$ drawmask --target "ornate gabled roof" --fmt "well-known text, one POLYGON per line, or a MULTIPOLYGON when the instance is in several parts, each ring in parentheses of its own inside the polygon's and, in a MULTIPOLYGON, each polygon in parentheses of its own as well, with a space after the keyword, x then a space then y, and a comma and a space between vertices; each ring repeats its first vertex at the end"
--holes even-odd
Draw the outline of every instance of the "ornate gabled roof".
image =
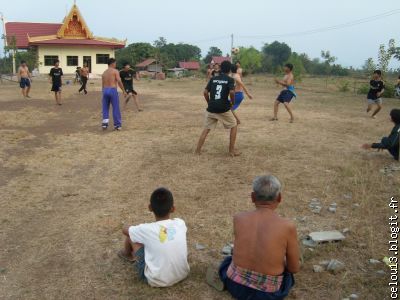
POLYGON ((66 39, 70 38, 73 39, 93 39, 93 35, 91 32, 75 3, 71 9, 68 15, 63 19, 63 24, 57 33, 57 38, 66 39))

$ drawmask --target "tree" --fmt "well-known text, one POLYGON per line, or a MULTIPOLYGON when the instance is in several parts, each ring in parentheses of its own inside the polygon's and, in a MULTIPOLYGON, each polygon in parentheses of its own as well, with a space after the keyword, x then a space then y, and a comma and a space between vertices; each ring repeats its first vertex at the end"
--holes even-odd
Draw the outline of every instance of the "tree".
POLYGON ((162 37, 159 37, 159 39, 153 42, 153 46, 156 48, 161 48, 167 45, 167 41, 166 38, 162 37))
POLYGON ((329 65, 335 62, 337 59, 336 57, 331 55, 329 50, 327 51, 322 50, 321 52, 321 56, 324 60, 327 65, 329 65))
POLYGON ((155 53, 155 49, 151 44, 147 43, 133 43, 122 49, 117 50, 116 53, 116 57, 118 64, 119 69, 125 61, 126 62, 133 66, 148 58, 154 57, 155 53))
POLYGON ((389 64, 391 59, 395 54, 395 39, 389 40, 387 50, 384 44, 381 44, 379 48, 378 59, 378 67, 382 72, 383 73, 387 73, 389 64))
POLYGON ((203 61, 207 64, 211 62, 213 56, 221 56, 223 55, 221 50, 217 47, 210 47, 210 48, 207 54, 203 60, 203 61))
POLYGON ((259 51, 253 47, 248 48, 240 47, 240 51, 236 56, 236 60, 239 60, 243 69, 247 72, 252 73, 259 71, 262 65, 262 56, 260 52, 261 51, 259 51))
POLYGON ((265 44, 262 49, 262 50, 264 57, 263 59, 267 61, 270 57, 273 67, 275 68, 279 66, 282 66, 284 62, 286 62, 289 58, 292 52, 290 47, 285 43, 281 43, 277 41, 275 41, 271 44, 265 44))
POLYGON ((366 76, 370 76, 377 68, 377 67, 373 59, 374 58, 368 58, 365 62, 362 68, 362 69, 366 76))

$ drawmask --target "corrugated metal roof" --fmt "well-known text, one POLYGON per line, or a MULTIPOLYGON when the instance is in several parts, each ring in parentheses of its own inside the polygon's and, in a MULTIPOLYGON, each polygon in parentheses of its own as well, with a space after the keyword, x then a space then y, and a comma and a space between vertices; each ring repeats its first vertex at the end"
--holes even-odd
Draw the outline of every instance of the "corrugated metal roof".
POLYGON ((190 61, 188 62, 179 62, 179 67, 182 68, 189 70, 199 70, 200 68, 200 63, 196 61, 190 61))
POLYGON ((136 65, 136 67, 145 67, 150 65, 154 63, 155 62, 157 61, 154 59, 146 59, 146 60, 136 65))

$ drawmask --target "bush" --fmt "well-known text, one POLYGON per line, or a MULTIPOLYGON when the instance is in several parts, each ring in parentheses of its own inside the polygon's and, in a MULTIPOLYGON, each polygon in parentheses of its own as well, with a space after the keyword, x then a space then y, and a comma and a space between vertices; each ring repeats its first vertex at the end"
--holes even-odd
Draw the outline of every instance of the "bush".
POLYGON ((367 95, 370 89, 370 85, 366 84, 364 84, 360 86, 357 92, 358 94, 367 95))
POLYGON ((350 82, 346 80, 343 80, 339 81, 337 85, 338 85, 338 88, 340 92, 346 92, 350 91, 350 82))
MULTIPOLYGON (((394 85, 389 83, 385 83, 385 90, 382 96, 384 98, 394 98, 395 96, 395 87, 394 85)), ((370 89, 370 86, 367 84, 362 84, 358 90, 358 94, 360 94, 367 95, 370 89)))

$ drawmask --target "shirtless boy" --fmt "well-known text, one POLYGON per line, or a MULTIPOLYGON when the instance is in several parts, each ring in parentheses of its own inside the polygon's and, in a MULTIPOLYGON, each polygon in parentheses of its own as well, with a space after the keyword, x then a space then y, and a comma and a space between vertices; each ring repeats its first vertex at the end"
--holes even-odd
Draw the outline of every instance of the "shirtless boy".
POLYGON ((240 61, 237 61, 235 65, 236 65, 237 69, 237 73, 241 78, 242 80, 243 76, 243 69, 242 69, 240 61))
POLYGON ((85 96, 87 93, 87 82, 89 78, 89 69, 85 63, 84 65, 80 70, 81 88, 79 89, 79 93, 83 91, 84 91, 85 96))
POLYGON ((234 104, 232 107, 232 111, 239 125, 241 122, 236 112, 235 111, 237 110, 244 99, 244 92, 250 98, 248 99, 253 99, 253 96, 250 94, 242 80, 242 78, 238 72, 238 70, 237 65, 232 65, 231 71, 232 75, 232 77, 235 81, 235 99, 234 104))
POLYGON ((285 89, 281 91, 274 104, 274 117, 270 121, 278 121, 278 114, 279 104, 283 103, 290 116, 290 122, 292 123, 294 122, 294 118, 292 110, 290 106, 291 101, 296 95, 294 87, 294 77, 292 72, 293 70, 293 65, 288 63, 284 67, 285 77, 281 80, 275 79, 275 82, 279 85, 283 86, 285 89))
POLYGON ((107 130, 109 123, 109 112, 110 104, 112 105, 113 115, 114 128, 118 131, 122 129, 121 114, 119 104, 119 97, 117 87, 118 85, 126 97, 126 93, 120 77, 119 73, 116 69, 116 61, 113 57, 108 60, 108 68, 102 75, 102 91, 103 95, 102 102, 102 111, 103 117, 102 126, 103 130, 107 130))
POLYGON ((19 82, 22 93, 22 95, 26 98, 30 98, 29 94, 31 86, 31 81, 32 79, 31 74, 29 71, 29 69, 25 61, 21 61, 20 66, 18 70, 18 82, 19 82))
POLYGON ((133 80, 135 76, 135 72, 131 69, 131 67, 128 63, 124 63, 123 68, 120 72, 120 76, 123 83, 125 92, 127 93, 127 97, 125 99, 125 107, 126 107, 131 97, 132 99, 133 97, 134 104, 135 102, 136 107, 139 112, 143 111, 139 102, 138 95, 138 94, 135 90, 133 84, 133 80))
POLYGON ((237 214, 233 219, 234 239, 234 246, 233 255, 226 258, 220 266, 219 275, 229 293, 236 299, 282 299, 286 297, 294 284, 293 274, 300 271, 300 258, 296 227, 290 220, 280 217, 276 210, 282 201, 281 184, 276 177, 269 175, 256 177, 253 183, 253 190, 251 198, 256 210, 237 214))

